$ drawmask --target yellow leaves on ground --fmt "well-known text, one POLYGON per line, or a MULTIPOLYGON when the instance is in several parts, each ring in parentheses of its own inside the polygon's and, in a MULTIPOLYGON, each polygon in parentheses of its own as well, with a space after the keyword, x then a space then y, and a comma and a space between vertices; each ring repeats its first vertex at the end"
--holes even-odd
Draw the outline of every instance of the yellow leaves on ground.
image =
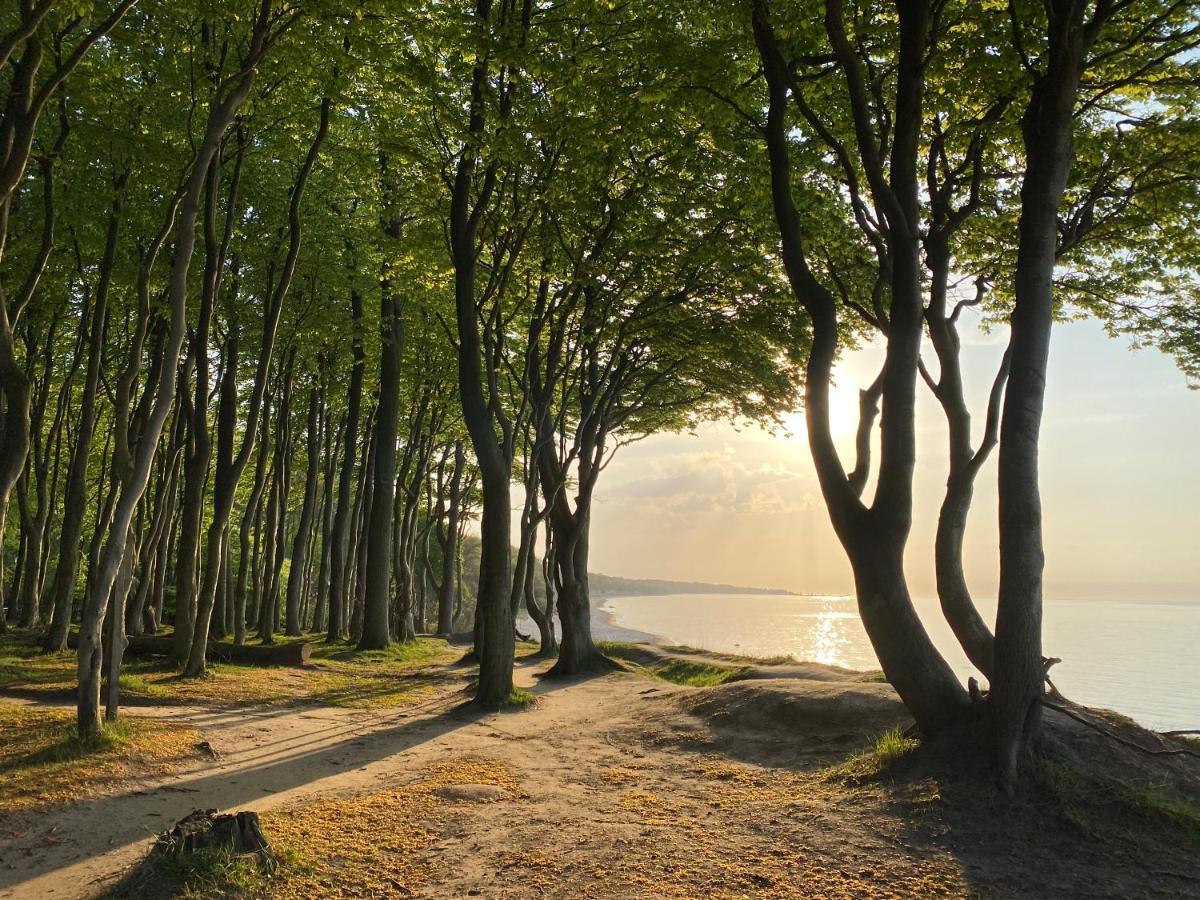
MULTIPOLYGON (((426 638, 380 651, 358 652, 349 644, 324 644, 322 634, 306 637, 317 644, 310 665, 294 668, 211 663, 204 678, 182 678, 166 659, 127 658, 121 677, 121 694, 124 699, 176 705, 237 706, 249 703, 270 704, 305 703, 354 708, 395 708, 409 706, 430 696, 443 672, 437 668, 461 655, 443 640, 426 638)), ((73 652, 42 654, 33 642, 19 635, 0 638, 0 687, 34 697, 72 693, 76 686, 76 658, 73 652)))
POLYGON ((167 773, 178 763, 193 756, 199 736, 194 730, 130 716, 107 727, 98 740, 82 742, 75 736, 73 711, 20 705, 0 704, 0 775, 0 814, 32 810, 51 804, 76 802, 90 794, 134 778, 139 780, 167 773))
POLYGON ((293 860, 269 890, 270 896, 283 898, 389 896, 405 895, 432 878, 434 873, 422 852, 438 837, 427 825, 444 806, 460 803, 441 794, 438 789, 458 785, 491 785, 502 789, 507 797, 516 798, 520 794, 517 776, 509 768, 494 760, 466 757, 436 764, 416 783, 348 798, 332 798, 301 806, 271 811, 262 818, 269 839, 293 860))

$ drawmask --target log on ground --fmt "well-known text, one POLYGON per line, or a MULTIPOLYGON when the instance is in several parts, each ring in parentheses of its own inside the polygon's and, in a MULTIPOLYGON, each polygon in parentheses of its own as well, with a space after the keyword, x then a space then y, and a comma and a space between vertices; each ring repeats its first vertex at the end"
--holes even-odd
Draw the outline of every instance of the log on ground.
MULTIPOLYGON (((209 658, 217 661, 258 665, 303 666, 307 663, 312 653, 313 645, 307 642, 266 645, 241 645, 224 642, 208 642, 207 653, 209 658)), ((170 634, 156 635, 128 636, 125 655, 142 656, 169 656, 174 650, 173 638, 170 634)), ((69 646, 74 650, 78 645, 78 633, 72 633, 69 639, 69 646)))

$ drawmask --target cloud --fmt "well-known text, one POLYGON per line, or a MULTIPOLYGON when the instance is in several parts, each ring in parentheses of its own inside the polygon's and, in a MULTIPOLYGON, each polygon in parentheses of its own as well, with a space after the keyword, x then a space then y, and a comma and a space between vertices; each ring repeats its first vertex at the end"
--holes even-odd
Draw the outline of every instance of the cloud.
POLYGON ((629 471, 638 473, 634 477, 602 487, 597 502, 620 504, 627 507, 642 507, 657 514, 692 515, 711 513, 734 514, 777 514, 811 509, 815 501, 812 475, 775 460, 747 460, 731 446, 726 445, 720 449, 676 454, 634 464, 629 471))

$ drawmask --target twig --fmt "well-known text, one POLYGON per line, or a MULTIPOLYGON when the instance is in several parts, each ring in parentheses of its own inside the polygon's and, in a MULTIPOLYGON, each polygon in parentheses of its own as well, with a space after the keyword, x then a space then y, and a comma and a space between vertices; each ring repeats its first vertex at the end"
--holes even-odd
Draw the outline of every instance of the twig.
POLYGON ((1169 877, 1181 880, 1196 882, 1200 882, 1200 877, 1185 873, 1167 870, 1155 870, 1148 873, 1152 875, 1169 877))
POLYGON ((1187 748, 1148 748, 1111 731, 1093 721, 1063 705, 1055 703, 1043 698, 1042 703, 1093 729, 1115 741, 1146 754, 1154 756, 1179 755, 1188 755, 1200 758, 1200 753, 1187 748))

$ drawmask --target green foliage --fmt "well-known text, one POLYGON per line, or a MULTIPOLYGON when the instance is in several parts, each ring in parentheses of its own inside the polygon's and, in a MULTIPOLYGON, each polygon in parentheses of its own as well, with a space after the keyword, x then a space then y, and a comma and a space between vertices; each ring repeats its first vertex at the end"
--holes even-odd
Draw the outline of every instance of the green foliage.
POLYGON ((504 703, 504 707, 510 709, 525 710, 537 704, 537 696, 529 690, 518 688, 514 688, 504 703))
MULTIPOLYGON (((211 168, 196 250, 178 246, 179 190, 192 172, 210 110, 235 80, 252 44, 253 15, 217 0, 143 0, 95 44, 31 124, 31 153, 5 206, 0 285, 6 305, 29 284, 28 304, 9 311, 13 361, 30 388, 30 453, 2 542, 7 571, 54 572, 63 521, 84 521, 83 555, 102 545, 136 428, 114 428, 153 402, 171 260, 187 249, 189 356, 178 367, 176 404, 136 517, 135 538, 174 533, 184 460, 211 452, 195 436, 216 426, 220 382, 233 399, 233 455, 260 445, 238 481, 226 539, 237 592, 266 603, 263 572, 288 583, 306 472, 321 467, 320 502, 361 509, 378 386, 383 285, 399 299, 404 330, 394 593, 402 608, 429 607, 446 549, 447 460, 456 444, 475 444, 462 419, 462 329, 477 328, 488 423, 515 477, 583 523, 599 476, 621 446, 662 431, 684 431, 713 418, 774 424, 799 405, 813 351, 814 318, 784 266, 763 132, 769 95, 751 21, 755 4, 575 0, 530 6, 527 19, 499 2, 486 22, 458 4, 272 2, 272 44, 211 168), (80 509, 62 509, 62 486, 84 399, 97 401, 97 417, 80 509), (458 318, 452 204, 467 200, 475 292, 458 318), (90 318, 103 289, 108 295, 96 398, 84 398, 90 318), (294 190, 328 99, 329 129, 302 198, 294 190), (356 432, 343 436, 358 349, 365 396, 356 432), (320 399, 317 441, 304 413, 310 390, 320 399), (250 397, 263 389, 267 406, 251 434, 250 397), (202 296, 212 299, 212 323, 199 322, 202 296), (265 521, 271 490, 278 492, 276 521, 265 521), (210 369, 195 412, 197 370, 210 369), (263 560, 269 532, 284 552, 263 560), (123 375, 131 381, 126 409, 117 399, 123 375), (344 462, 351 489, 345 498, 336 476, 344 462), (281 302, 276 334, 265 310, 281 302)), ((941 252, 956 283, 978 283, 986 322, 1009 315, 1024 159, 1020 115, 1044 63, 1045 11, 1037 2, 940 4, 925 40, 922 107, 915 122, 896 121, 901 37, 894 4, 873 0, 842 11, 854 63, 864 75, 865 112, 834 55, 822 5, 764 3, 792 78, 784 140, 800 243, 813 279, 834 298, 833 356, 888 331, 897 238, 885 183, 916 162, 915 224, 925 266, 941 252), (893 153, 898 123, 917 127, 911 151, 893 153)), ((1075 160, 1058 231, 1059 315, 1095 315, 1113 331, 1173 354, 1185 372, 1199 379, 1200 151, 1194 9, 1168 0, 1116 5, 1098 26, 1078 107, 1075 160)), ((14 60, 44 56, 39 85, 112 3, 61 3, 14 45, 14 60)), ((164 591, 171 614, 174 585, 154 582, 196 547, 166 546, 162 557, 138 543, 130 583, 164 591)), ((65 661, 0 657, 0 684, 65 678, 65 661)), ((407 666, 419 657, 342 658, 323 647, 317 659, 332 666, 407 666)), ((161 673, 129 666, 126 688, 152 697, 168 691, 161 673)), ((305 611, 316 606, 324 530, 313 527, 305 611)), ((481 504, 474 459, 463 476, 461 531, 481 504)), ((6 110, 23 108, 15 61, 0 63, 6 110)), ((28 4, 0 11, 0 37, 16 33, 28 4)), ((203 530, 217 514, 207 492, 198 515, 203 530)), ((477 570, 471 543, 456 550, 464 569, 477 570)), ((456 606, 459 628, 470 624, 473 599, 456 606)), ((328 702, 347 700, 348 684, 329 684, 328 702)), ((678 672, 679 679, 716 681, 720 673, 678 672)), ((87 591, 87 566, 79 569, 74 594, 87 591)))
POLYGON ((853 783, 864 782, 878 777, 899 760, 918 748, 921 743, 915 738, 906 736, 901 726, 897 725, 880 734, 875 740, 870 748, 851 757, 843 763, 828 770, 827 775, 831 779, 853 783))
POLYGON ((1051 758, 1042 758, 1038 764, 1038 780, 1057 800, 1065 817, 1088 836, 1097 836, 1116 830, 1126 839, 1137 839, 1139 823, 1148 820, 1180 828, 1193 839, 1200 841, 1200 804, 1179 791, 1178 787, 1166 783, 1135 781, 1131 779, 1086 773, 1067 763, 1051 758))
POLYGON ((694 687, 705 687, 719 685, 742 676, 747 670, 747 666, 725 666, 714 663, 677 657, 664 657, 641 645, 623 642, 603 641, 597 643, 597 647, 605 656, 623 661, 628 668, 672 683, 694 687))
POLYGON ((263 887, 269 879, 255 856, 233 854, 226 850, 204 850, 193 853, 177 853, 167 850, 162 853, 159 865, 162 879, 173 886, 180 897, 207 897, 219 894, 240 893, 248 894, 263 887))
POLYGON ((721 666, 682 659, 672 659, 661 666, 651 670, 656 677, 679 684, 696 687, 703 687, 719 685, 736 677, 746 670, 742 668, 721 666))

